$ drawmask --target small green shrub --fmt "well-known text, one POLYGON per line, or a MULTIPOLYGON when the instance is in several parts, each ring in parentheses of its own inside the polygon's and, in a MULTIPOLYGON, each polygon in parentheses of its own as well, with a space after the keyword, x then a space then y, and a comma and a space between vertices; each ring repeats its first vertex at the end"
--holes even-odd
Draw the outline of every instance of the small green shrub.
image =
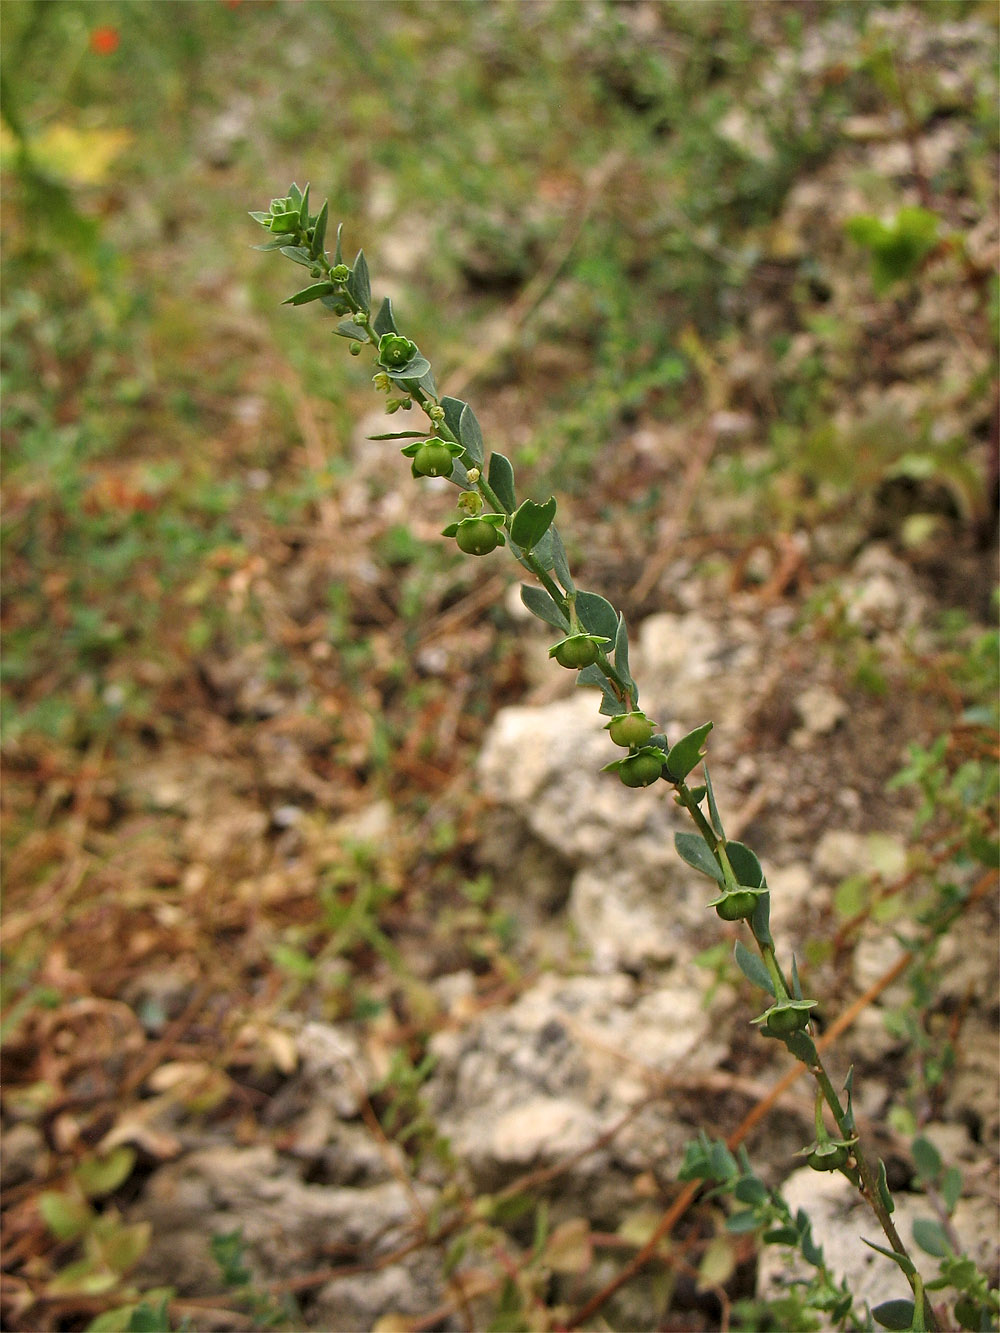
MULTIPOLYGON (((560 635, 548 653, 559 665, 576 672, 578 685, 599 690, 599 711, 610 718, 610 740, 629 752, 604 766, 629 788, 668 787, 696 830, 675 834, 677 854, 717 890, 709 903, 725 921, 743 921, 752 947, 740 939, 735 947, 735 961, 745 977, 765 995, 764 1009, 753 1021, 763 1036, 782 1043, 816 1082, 815 1138, 800 1150, 812 1170, 842 1172, 867 1201, 890 1246, 873 1246, 899 1266, 913 1292, 912 1300, 888 1302, 871 1313, 878 1322, 889 1328, 937 1329, 941 1326, 925 1294, 928 1288, 895 1227, 885 1165, 861 1144, 852 1106, 852 1074, 838 1093, 814 1042, 812 1011, 819 1001, 803 994, 795 962, 787 972, 779 962, 769 923, 770 894, 762 866, 751 848, 726 836, 706 763, 704 744, 713 724, 708 721, 672 743, 641 714, 639 688, 629 668, 629 638, 624 616, 602 595, 576 587, 555 521, 557 501, 519 498, 511 460, 487 449, 478 420, 468 402, 438 394, 429 359, 399 329, 388 298, 374 310, 369 270, 363 251, 346 264, 339 227, 331 257, 327 249, 328 201, 313 214, 308 191, 295 187, 252 216, 269 234, 261 249, 274 251, 307 270, 309 280, 286 304, 318 304, 339 318, 335 328, 355 357, 367 350, 374 360, 373 383, 392 415, 418 408, 424 413, 430 430, 401 429, 371 437, 399 441, 415 476, 447 477, 457 488, 459 517, 443 530, 468 555, 483 559, 504 546, 532 579, 520 589, 526 609, 560 635), (693 785, 689 780, 700 766, 704 780, 693 785)), ((702 1139, 690 1148, 683 1178, 712 1180, 746 1207, 734 1216, 735 1229, 762 1230, 765 1241, 796 1246, 817 1272, 802 1297, 802 1306, 841 1323, 852 1317, 853 1295, 832 1281, 804 1216, 794 1216, 725 1146, 702 1139)), ((922 219, 907 216, 887 240, 869 227, 863 233, 880 257, 882 277, 900 276, 914 266, 931 231, 922 219)), ((503 1298, 495 1327, 521 1327, 520 1302, 511 1288, 510 1323, 505 1322, 503 1298)), ((405 1112, 412 1133, 424 1129, 418 1101, 405 1112)), ((952 1254, 927 1233, 920 1247, 942 1258, 952 1254)), ((987 1308, 978 1286, 967 1294, 977 1313, 987 1308)), ((927 767, 915 756, 912 779, 926 782, 927 767)), ((423 1071, 417 1065, 406 1085, 415 1094, 423 1071)))

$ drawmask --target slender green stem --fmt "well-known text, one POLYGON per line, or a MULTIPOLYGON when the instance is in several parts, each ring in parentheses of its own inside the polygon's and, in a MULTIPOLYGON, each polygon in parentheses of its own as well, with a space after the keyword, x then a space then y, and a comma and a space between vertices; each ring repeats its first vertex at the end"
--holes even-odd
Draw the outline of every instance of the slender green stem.
MULTIPOLYGON (((817 1084, 815 1115, 817 1141, 827 1138, 823 1115, 824 1101, 829 1108, 842 1138, 851 1144, 851 1155, 842 1171, 860 1191, 875 1214, 894 1252, 906 1259, 906 1271, 919 1313, 912 1328, 934 1330, 939 1328, 919 1277, 891 1219, 891 1204, 885 1186, 856 1141, 849 1100, 845 1110, 807 1029, 786 1036, 785 1045, 804 1065, 817 1084)), ((684 781, 673 782, 678 803, 687 811, 718 867, 727 890, 738 888, 738 880, 729 857, 724 836, 717 832, 700 808, 699 801, 684 781)), ((357 318, 357 341, 369 343, 377 351, 379 338, 372 324, 371 315, 351 294, 345 284, 332 278, 333 267, 324 252, 311 263, 335 285, 336 302, 357 318)), ((520 551, 518 559, 535 577, 576 632, 580 627, 575 610, 575 595, 561 588, 533 551, 520 551)), ((440 403, 414 380, 395 382, 402 393, 417 403, 430 418, 435 434, 455 445, 463 444, 440 417, 440 403)), ((757 933, 751 930, 778 1001, 787 1001, 792 993, 781 969, 768 931, 759 924, 757 933)), ((624 709, 633 707, 632 691, 606 653, 600 651, 595 663, 624 709)), ((470 482, 493 512, 503 516, 503 525, 509 537, 513 518, 480 470, 470 482)), ((285 237, 285 245, 310 247, 310 240, 302 226, 285 237)))

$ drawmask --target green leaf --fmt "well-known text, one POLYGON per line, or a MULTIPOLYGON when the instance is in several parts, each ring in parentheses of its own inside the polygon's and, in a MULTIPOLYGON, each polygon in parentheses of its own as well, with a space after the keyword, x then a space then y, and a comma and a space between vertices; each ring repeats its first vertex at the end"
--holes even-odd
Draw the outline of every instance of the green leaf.
POLYGON ((617 637, 618 613, 608 600, 598 594, 580 590, 576 595, 575 602, 576 611, 580 622, 588 633, 605 637, 612 641, 617 637))
POLYGON ((910 1330, 914 1329, 913 1318, 915 1310, 914 1301, 900 1298, 887 1301, 872 1309, 872 1316, 878 1324, 885 1328, 893 1330, 910 1330))
POLYGON ((940 1184, 940 1191, 947 1210, 949 1214, 953 1213, 962 1193, 963 1185, 962 1173, 955 1166, 950 1166, 944 1171, 940 1184))
POLYGON ((366 438, 373 441, 381 441, 397 439, 416 439, 425 440, 427 437, 427 431, 401 431, 399 432, 390 432, 367 436, 366 438))
POLYGON ((761 958, 747 947, 741 940, 737 940, 734 951, 734 957, 737 965, 750 982, 759 987, 772 996, 775 994, 773 981, 766 967, 761 958))
POLYGON ((953 1251, 944 1230, 939 1222, 930 1218, 919 1218, 914 1220, 912 1227, 913 1238, 916 1244, 927 1253, 938 1258, 943 1258, 953 1251))
POLYGON ((862 1237, 862 1241, 870 1248, 882 1254, 893 1261, 908 1277, 914 1277, 916 1269, 913 1263, 907 1256, 894 1251, 862 1237))
POLYGON ((328 199, 324 201, 314 225, 314 232, 310 247, 312 258, 319 259, 324 253, 324 245, 328 216, 328 199))
MULTIPOLYGON (((736 841, 730 841, 725 844, 725 850, 739 885, 754 888, 764 887, 764 875, 758 859, 753 851, 743 843, 736 841)), ((668 766, 670 761, 668 754, 668 766)))
MULTIPOLYGON (((300 210, 303 199, 303 195, 296 183, 293 182, 290 186, 288 192, 287 197, 295 210, 300 210)), ((306 188, 308 191, 308 183, 306 188)))
POLYGON ((337 325, 334 331, 337 335, 356 341, 365 341, 365 332, 350 319, 343 319, 337 325))
POLYGON ((516 505, 513 468, 509 460, 501 454, 495 452, 491 454, 487 482, 497 496, 506 512, 510 514, 514 512, 516 505))
POLYGON ((383 368, 384 373, 388 375, 390 379, 405 386, 408 381, 419 381, 431 371, 430 362, 422 355, 418 353, 402 366, 397 368, 383 368))
POLYGON ((440 399, 440 405, 445 413, 445 424, 456 440, 460 440, 460 423, 461 415, 467 404, 463 401, 446 395, 440 399))
POLYGON ((484 442, 482 432, 477 419, 472 409, 468 404, 464 404, 459 418, 457 436, 476 466, 482 468, 484 461, 484 442))
POLYGON ((621 713, 622 709, 622 703, 607 678, 597 665, 591 665, 578 673, 576 682, 578 686, 597 686, 602 692, 602 698, 599 711, 602 715, 613 717, 621 713))
POLYGON ((802 1000, 803 994, 801 984, 797 968, 797 960, 793 953, 792 960, 792 997, 797 1000, 802 1000))
POLYGON ((667 757, 667 766, 672 777, 681 781, 698 765, 704 754, 702 743, 713 726, 713 722, 708 722, 689 733, 670 748, 667 757))
POLYGON ((792 1226, 784 1226, 770 1229, 764 1232, 762 1238, 765 1243, 797 1246, 799 1239, 798 1232, 792 1226))
POLYGON ((346 283, 346 290, 363 311, 368 312, 370 307, 371 297, 371 287, 368 266, 363 251, 359 249, 351 274, 346 283))
POLYGON ((373 321, 373 329, 379 337, 387 333, 399 334, 394 320, 390 298, 385 297, 373 321))
POLYGON ((101 1237, 101 1251, 105 1263, 117 1273, 124 1274, 136 1264, 148 1248, 151 1232, 151 1224, 147 1222, 139 1222, 128 1225, 124 1225, 118 1222, 101 1237))
POLYGON ((911 1150, 918 1173, 925 1183, 932 1184, 936 1181, 943 1165, 941 1156, 935 1145, 928 1139, 922 1136, 917 1136, 912 1141, 911 1150))
POLYGON ((281 254, 292 261, 307 267, 311 267, 313 262, 308 249, 300 246, 281 245, 280 250, 281 254))
POLYGON ((769 1192, 764 1182, 755 1176, 743 1176, 733 1186, 733 1197, 739 1202, 755 1206, 768 1202, 769 1192))
POLYGON ((725 881, 723 871, 705 842, 698 834, 686 832, 677 832, 674 836, 675 849, 683 860, 701 873, 723 885, 725 881))
POLYGON ((843 1089, 846 1095, 846 1110, 843 1120, 843 1127, 848 1134, 853 1134, 856 1128, 853 1106, 853 1064, 849 1069, 843 1085, 843 1089))
POLYGON ((87 1231, 94 1219, 94 1213, 84 1199, 75 1193, 71 1194, 61 1191, 44 1191, 38 1197, 37 1206, 43 1220, 55 1238, 62 1241, 72 1240, 87 1231))
POLYGON ((769 927, 770 893, 759 895, 756 908, 750 922, 752 932, 759 945, 773 947, 774 943, 769 927))
MULTIPOLYGON (((332 293, 335 289, 334 284, 324 280, 301 290, 285 300, 282 304, 290 304, 297 306, 317 300, 332 293)), ((361 334, 363 330, 357 329, 356 334, 361 334)))
POLYGON ((553 569, 562 587, 567 594, 571 594, 576 590, 569 567, 565 548, 557 529, 553 526, 548 532, 552 545, 553 569))
POLYGON ((558 504, 553 496, 540 505, 529 499, 524 500, 512 517, 510 529, 511 540, 525 551, 530 551, 535 547, 552 523, 558 504))
POLYGON ((629 664, 629 644, 626 623, 623 615, 620 613, 615 637, 614 656, 614 662, 616 670, 632 694, 633 707, 637 707, 639 699, 638 688, 630 673, 629 664))
POLYGON ((531 613, 546 623, 564 632, 569 630, 569 620, 552 598, 544 589, 528 585, 521 585, 521 597, 524 604, 531 613))
POLYGON ((879 1158, 877 1172, 877 1183, 881 1199, 885 1207, 890 1214, 895 1211, 895 1203, 888 1185, 885 1164, 884 1160, 879 1158))
POLYGON ((341 221, 338 225, 336 237, 335 250, 333 265, 334 267, 343 263, 342 244, 342 234, 344 225, 341 221))
POLYGON ((103 1157, 86 1157, 74 1168, 74 1177, 87 1197, 94 1198, 112 1193, 130 1176, 136 1160, 136 1149, 126 1145, 120 1145, 103 1157))
POLYGON ((725 841, 725 834, 720 815, 716 805, 713 788, 707 764, 703 768, 708 799, 709 812, 713 829, 721 840, 725 841))
POLYGON ((88 1256, 64 1266, 47 1285, 46 1294, 51 1297, 96 1296, 114 1288, 120 1281, 119 1274, 101 1266, 99 1258, 95 1256, 88 1256))

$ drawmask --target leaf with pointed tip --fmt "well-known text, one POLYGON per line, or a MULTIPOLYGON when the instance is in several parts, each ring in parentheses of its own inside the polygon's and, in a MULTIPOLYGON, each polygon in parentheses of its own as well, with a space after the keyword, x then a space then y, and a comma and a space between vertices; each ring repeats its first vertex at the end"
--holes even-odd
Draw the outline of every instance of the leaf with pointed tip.
POLYGON ((359 251, 346 286, 346 290, 361 309, 367 313, 370 307, 371 295, 370 277, 367 263, 362 249, 359 251))
POLYGON ((882 1203, 890 1214, 895 1211, 895 1202, 888 1185, 885 1162, 880 1157, 878 1161, 877 1174, 877 1184, 882 1203))
POLYGON ((852 1103, 853 1087, 853 1064, 849 1069, 843 1085, 846 1096, 846 1110, 844 1116, 844 1129, 853 1134, 856 1127, 852 1103))
POLYGON ((445 425, 457 441, 461 440, 459 425, 462 412, 468 405, 463 401, 446 395, 440 399, 440 404, 445 414, 445 425))
POLYGON ((484 461, 484 442, 481 429, 474 412, 468 404, 464 404, 459 418, 457 434, 466 451, 473 460, 475 466, 482 468, 484 461))
POLYGON ((601 595, 585 591, 580 591, 576 593, 575 604, 578 617, 587 633, 605 637, 613 642, 617 634, 618 622, 618 614, 614 607, 601 595))
MULTIPOLYGON (((282 304, 290 304, 297 306, 317 300, 334 292, 334 284, 328 281, 322 281, 301 290, 285 300, 282 304)), ((362 330, 356 330, 358 334, 362 330)))
POLYGON ((399 334, 394 320, 390 298, 385 297, 373 321, 373 329, 379 337, 387 333, 399 334))
POLYGON ((328 216, 328 200, 325 200, 316 219, 310 248, 313 259, 319 259, 324 253, 324 245, 328 216))
POLYGON ((757 942, 766 947, 774 947, 774 942, 769 927, 770 892, 758 896, 757 903, 753 915, 750 919, 751 930, 757 942))
POLYGON ((544 589, 529 585, 521 585, 521 597, 524 604, 531 613, 546 623, 566 633, 569 629, 569 620, 550 595, 544 589))
POLYGON ((637 708, 639 700, 638 688, 630 673, 629 664, 629 647, 627 629, 624 617, 620 612, 615 638, 614 655, 615 668, 622 680, 631 693, 633 708, 637 708))
POLYGON ((548 532, 552 543, 553 569, 562 587, 566 593, 571 594, 576 590, 568 564, 565 548, 561 538, 556 528, 552 527, 548 532))
POLYGON ((337 230, 334 260, 334 266, 339 265, 343 263, 342 246, 342 242, 343 222, 338 224, 337 230))
POLYGON ((500 501, 505 511, 509 514, 513 513, 516 507, 513 467, 508 459, 500 453, 492 452, 490 459, 488 477, 488 483, 500 501))
POLYGON ((702 743, 713 726, 713 722, 708 722, 689 733, 670 748, 667 757, 667 766, 674 779, 682 780, 696 767, 703 757, 702 743))
POLYGON ((299 264, 310 268, 314 264, 309 251, 306 247, 298 246, 284 245, 279 248, 282 255, 299 264))
POLYGON ((707 845, 697 833, 677 832, 674 836, 675 849, 683 860, 701 873, 714 880, 722 886, 725 882, 724 873, 707 845))
POLYGON ((915 1266, 908 1256, 894 1251, 874 1242, 861 1237, 863 1243, 869 1247, 895 1262, 906 1276, 911 1277, 917 1272, 915 1266))
POLYGON ((774 984, 766 967, 761 958, 750 950, 741 940, 737 940, 734 951, 734 955, 737 965, 747 979, 771 995, 775 995, 774 984))
POLYGON ((712 784, 707 764, 703 764, 703 769, 708 799, 709 812, 713 829, 721 839, 725 841, 725 833, 716 803, 712 784))
POLYGON ((764 885, 764 875, 758 859, 753 851, 743 843, 736 841, 729 841, 725 845, 727 855, 739 885, 757 889, 764 885))
POLYGON ((622 711, 622 702, 616 694, 613 687, 604 674, 595 664, 580 671, 577 677, 577 686, 596 686, 602 690, 602 696, 599 711, 602 715, 613 717, 619 715, 622 711))

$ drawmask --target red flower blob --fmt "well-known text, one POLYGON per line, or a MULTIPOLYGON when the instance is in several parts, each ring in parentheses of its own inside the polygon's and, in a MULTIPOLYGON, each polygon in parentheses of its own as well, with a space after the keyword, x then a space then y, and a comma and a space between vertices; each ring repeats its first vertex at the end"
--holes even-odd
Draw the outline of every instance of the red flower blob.
POLYGON ((109 25, 103 25, 93 29, 90 34, 89 43, 91 51, 98 55, 104 56, 113 54, 118 48, 120 43, 120 35, 117 28, 109 25))

